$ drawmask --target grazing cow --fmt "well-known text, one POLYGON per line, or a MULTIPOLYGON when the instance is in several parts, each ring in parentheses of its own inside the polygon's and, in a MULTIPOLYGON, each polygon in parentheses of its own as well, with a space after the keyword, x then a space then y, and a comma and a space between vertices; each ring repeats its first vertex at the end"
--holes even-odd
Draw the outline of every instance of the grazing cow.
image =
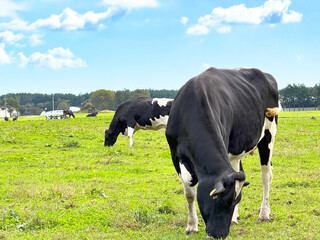
POLYGON ((13 119, 13 121, 16 121, 18 118, 18 116, 14 116, 13 119))
POLYGON ((85 117, 96 117, 98 113, 99 112, 94 112, 89 114, 85 117))
POLYGON ((66 119, 68 114, 69 118, 72 116, 74 119, 75 117, 72 110, 63 110, 64 119, 65 117, 66 119))
POLYGON ((121 133, 129 138, 130 148, 133 144, 133 134, 140 129, 149 130, 158 130, 166 127, 170 110, 173 100, 174 99, 162 98, 140 98, 136 99, 130 100, 121 104, 117 109, 111 123, 109 127, 105 132, 105 146, 112 146, 116 141, 119 134, 121 133))
POLYGON ((9 121, 9 119, 6 115, 4 118, 5 121, 9 121))
POLYGON ((195 207, 195 198, 196 194, 201 214, 205 222, 207 235, 212 238, 225 238, 229 233, 230 224, 237 221, 238 213, 237 205, 241 199, 242 186, 245 182, 245 177, 240 160, 257 147, 259 148, 263 189, 263 198, 259 218, 262 222, 269 220, 270 209, 269 204, 269 191, 272 178, 272 168, 271 159, 276 132, 277 116, 279 111, 277 83, 272 76, 257 69, 220 69, 210 68, 204 72, 188 81, 179 91, 172 106, 166 131, 166 135, 170 148, 174 166, 182 181, 189 211, 186 233, 198 232, 198 220, 195 207), (197 195, 195 186, 198 182, 197 195))

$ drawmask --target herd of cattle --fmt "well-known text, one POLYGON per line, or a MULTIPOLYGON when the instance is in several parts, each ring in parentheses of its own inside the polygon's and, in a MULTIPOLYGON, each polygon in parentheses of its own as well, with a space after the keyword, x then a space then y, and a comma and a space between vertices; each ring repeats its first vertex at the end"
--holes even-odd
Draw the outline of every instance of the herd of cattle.
MULTIPOLYGON (((200 211, 206 227, 206 232, 209 238, 226 238, 229 233, 231 223, 237 223, 238 216, 238 207, 242 194, 242 188, 248 184, 241 162, 247 155, 258 148, 260 157, 263 197, 259 217, 259 221, 268 221, 270 213, 269 192, 272 179, 272 165, 271 161, 277 126, 278 115, 280 107, 276 80, 269 74, 256 69, 241 68, 237 69, 223 69, 209 68, 204 72, 186 82, 178 92, 175 99, 159 98, 139 98, 122 103, 116 111, 108 129, 105 130, 104 146, 113 146, 116 142, 117 138, 120 133, 129 138, 129 146, 133 146, 133 134, 140 129, 149 130, 158 130, 166 127, 165 135, 170 148, 173 164, 182 182, 186 199, 188 203, 188 217, 186 233, 198 232, 198 220, 195 203, 196 197, 200 211)), ((61 118, 75 117, 71 110, 64 110, 61 118)), ((99 113, 95 111, 86 117, 94 117, 99 113)))
POLYGON ((133 135, 138 129, 154 130, 166 127, 166 137, 170 147, 173 164, 182 182, 186 199, 188 203, 188 219, 186 233, 198 232, 198 218, 196 212, 195 202, 196 196, 201 214, 206 226, 206 232, 209 238, 226 238, 229 233, 231 223, 237 223, 238 216, 238 204, 241 200, 242 188, 248 184, 242 167, 241 160, 258 148, 260 157, 261 172, 263 187, 263 197, 259 217, 259 221, 268 221, 270 213, 269 198, 269 192, 272 179, 272 167, 271 160, 276 132, 278 115, 280 107, 276 80, 269 74, 256 69, 222 69, 210 68, 204 72, 188 81, 179 91, 175 99, 147 98, 141 98, 125 102, 118 107, 108 129, 105 132, 105 146, 112 146, 120 133, 129 137, 130 146, 133 146, 133 135))

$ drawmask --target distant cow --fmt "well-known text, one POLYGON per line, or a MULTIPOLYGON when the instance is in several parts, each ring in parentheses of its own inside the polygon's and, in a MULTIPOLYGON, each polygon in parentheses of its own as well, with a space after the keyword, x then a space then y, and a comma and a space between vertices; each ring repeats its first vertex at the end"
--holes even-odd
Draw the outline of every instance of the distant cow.
POLYGON ((72 110, 63 110, 64 119, 65 117, 66 119, 68 114, 69 118, 72 116, 74 119, 75 117, 72 110))
POLYGON ((242 186, 245 182, 245 177, 240 160, 257 147, 259 149, 262 181, 264 190, 259 219, 264 222, 269 219, 270 210, 269 201, 269 191, 272 178, 272 167, 271 160, 276 133, 277 117, 279 111, 277 82, 270 74, 264 73, 257 69, 237 69, 233 70, 209 68, 208 70, 188 81, 179 91, 172 106, 166 131, 166 135, 170 148, 174 166, 182 181, 189 208, 188 224, 186 229, 187 233, 198 232, 198 220, 195 207, 195 196, 197 195, 198 205, 206 226, 206 232, 212 238, 224 238, 228 235, 231 222, 237 222, 238 212, 238 204, 241 199, 242 186), (197 194, 195 187, 198 183, 197 194))
POLYGON ((140 98, 136 99, 130 100, 121 104, 116 111, 111 123, 109 127, 105 132, 105 146, 112 146, 116 141, 119 134, 121 133, 129 138, 130 148, 133 144, 133 134, 140 129, 149 130, 158 130, 166 127, 170 110, 173 100, 174 99, 162 98, 140 98))
POLYGON ((96 117, 98 113, 99 112, 94 112, 89 114, 85 117, 96 117))

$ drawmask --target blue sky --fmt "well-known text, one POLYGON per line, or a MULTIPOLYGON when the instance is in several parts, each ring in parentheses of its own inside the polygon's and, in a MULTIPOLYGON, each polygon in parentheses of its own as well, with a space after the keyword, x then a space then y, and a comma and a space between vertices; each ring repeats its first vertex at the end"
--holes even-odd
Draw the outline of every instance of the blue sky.
POLYGON ((294 83, 302 83, 310 87, 320 82, 319 70, 320 64, 320 1, 316 0, 157 0, 93 0, 89 1, 73 0, 0 0, 0 94, 21 92, 42 93, 71 93, 78 94, 103 89, 116 90, 144 88, 142 89, 179 89, 186 81, 210 67, 224 68, 254 67, 270 73, 278 80, 279 89, 294 83))

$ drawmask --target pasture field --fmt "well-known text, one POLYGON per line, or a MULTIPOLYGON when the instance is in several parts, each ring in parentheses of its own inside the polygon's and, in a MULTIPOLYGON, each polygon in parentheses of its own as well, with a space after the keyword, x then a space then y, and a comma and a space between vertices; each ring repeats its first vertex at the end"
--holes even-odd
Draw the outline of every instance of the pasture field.
MULTIPOLYGON (((84 114, 76 114, 76 119, 46 120, 42 117, 27 118, 22 116, 16 122, 0 120, 0 239, 158 239, 162 240, 181 239, 205 239, 204 223, 199 213, 200 226, 198 234, 184 235, 187 220, 187 205, 181 184, 172 164, 169 148, 166 141, 164 131, 138 131, 134 137, 134 146, 130 149, 128 139, 121 135, 113 147, 107 148, 103 146, 104 131, 111 121, 113 113, 106 113, 94 118, 86 118, 84 114)), ((244 189, 239 211, 240 217, 239 224, 231 227, 229 239, 320 239, 320 112, 281 112, 273 159, 273 181, 270 194, 271 214, 271 221, 262 224, 257 222, 262 196, 262 188, 258 153, 243 160, 243 165, 250 185, 244 189), (317 120, 310 120, 313 115, 317 120)))

